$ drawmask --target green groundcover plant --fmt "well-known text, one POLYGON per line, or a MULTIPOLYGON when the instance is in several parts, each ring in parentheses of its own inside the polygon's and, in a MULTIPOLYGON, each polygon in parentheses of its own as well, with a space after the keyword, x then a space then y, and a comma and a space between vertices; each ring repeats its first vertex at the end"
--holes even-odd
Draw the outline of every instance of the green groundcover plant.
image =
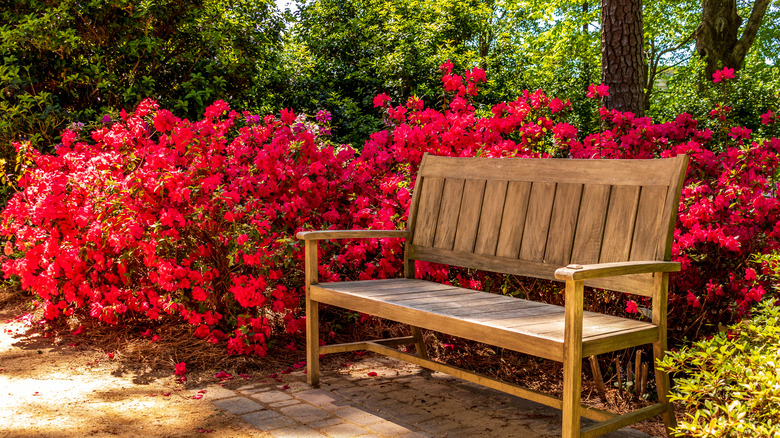
POLYGON ((774 300, 766 300, 757 306, 751 318, 745 319, 708 339, 700 341, 669 354, 658 364, 666 371, 677 375, 672 391, 672 400, 693 408, 677 426, 676 433, 681 436, 708 437, 780 437, 780 356, 780 308, 774 300))

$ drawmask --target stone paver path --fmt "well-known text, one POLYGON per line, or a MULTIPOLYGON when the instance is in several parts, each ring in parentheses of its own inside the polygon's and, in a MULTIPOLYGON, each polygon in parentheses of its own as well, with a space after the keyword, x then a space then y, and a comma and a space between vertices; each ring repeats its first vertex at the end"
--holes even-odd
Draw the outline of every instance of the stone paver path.
MULTIPOLYGON (((271 379, 264 382, 231 390, 215 385, 205 387, 204 398, 223 410, 237 415, 261 431, 258 436, 294 438, 319 437, 350 438, 388 437, 399 438, 436 437, 491 437, 550 438, 560 436, 560 411, 460 380, 441 373, 428 373, 413 365, 382 357, 365 359, 339 371, 323 370, 320 389, 313 389, 307 385, 302 370, 287 374, 279 381, 271 379)), ((625 428, 606 436, 613 438, 648 438, 648 434, 625 428)))

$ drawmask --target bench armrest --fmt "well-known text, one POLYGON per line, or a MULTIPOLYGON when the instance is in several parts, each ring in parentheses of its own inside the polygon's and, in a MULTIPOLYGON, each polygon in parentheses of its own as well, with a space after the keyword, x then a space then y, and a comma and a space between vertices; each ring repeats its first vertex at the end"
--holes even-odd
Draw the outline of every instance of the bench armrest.
POLYGON ((632 261, 628 262, 604 263, 580 265, 572 264, 560 269, 555 270, 555 277, 560 280, 583 280, 622 275, 661 272, 671 272, 680 271, 681 267, 680 263, 668 261, 632 261))
POLYGON ((301 231, 296 234, 296 238, 306 241, 341 239, 370 238, 407 238, 410 233, 405 230, 323 230, 319 231, 301 231))

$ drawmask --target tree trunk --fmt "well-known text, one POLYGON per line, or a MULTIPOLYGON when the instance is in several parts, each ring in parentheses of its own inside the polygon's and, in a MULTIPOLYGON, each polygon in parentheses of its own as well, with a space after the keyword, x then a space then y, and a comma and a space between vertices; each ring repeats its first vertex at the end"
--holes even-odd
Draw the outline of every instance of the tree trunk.
POLYGON ((604 105, 608 108, 623 111, 629 111, 640 117, 644 115, 644 85, 643 36, 642 5, 641 0, 601 0, 602 82, 609 87, 609 95, 604 100, 604 105))
POLYGON ((702 21, 695 34, 697 52, 706 62, 705 73, 707 78, 711 78, 713 73, 723 67, 729 67, 737 70, 741 68, 748 51, 754 41, 762 20, 771 0, 756 0, 753 5, 752 11, 742 35, 739 35, 739 30, 743 20, 737 13, 737 7, 736 0, 702 0, 702 21))

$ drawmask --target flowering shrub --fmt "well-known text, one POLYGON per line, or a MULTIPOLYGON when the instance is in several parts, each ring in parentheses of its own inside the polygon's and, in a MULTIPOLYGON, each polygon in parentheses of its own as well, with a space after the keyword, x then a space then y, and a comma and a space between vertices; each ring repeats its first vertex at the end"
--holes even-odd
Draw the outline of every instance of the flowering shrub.
MULTIPOLYGON (((328 113, 319 114, 314 124, 286 109, 279 119, 231 112, 223 101, 209 107, 201 121, 180 120, 148 99, 131 114, 122 114, 122 121, 89 134, 67 129, 55 155, 42 155, 25 145, 16 146, 30 164, 19 182, 21 191, 12 198, 3 213, 2 233, 11 239, 5 244, 4 275, 18 277, 22 287, 39 297, 49 320, 66 317, 81 309, 109 325, 125 318, 145 317, 155 321, 166 314, 179 315, 195 327, 194 335, 215 342, 226 341, 229 353, 264 355, 275 319, 283 321, 287 331, 297 332, 303 323, 298 313, 301 293, 299 244, 290 236, 303 227, 385 227, 393 225, 378 218, 369 200, 385 196, 368 184, 380 171, 354 159, 355 151, 348 147, 333 148, 322 141, 328 134, 328 113)), ((398 266, 398 244, 382 248, 389 266, 398 266)), ((346 256, 355 261, 378 245, 374 242, 371 249, 355 249, 346 256)))
MULTIPOLYGON (((39 297, 47 319, 53 320, 84 312, 110 325, 127 318, 157 318, 175 314, 194 326, 194 335, 216 343, 225 340, 229 353, 264 355, 274 330, 301 330, 302 250, 293 233, 303 229, 346 228, 403 229, 417 169, 423 153, 458 156, 527 157, 647 158, 687 152, 692 157, 676 235, 674 259, 683 262, 684 272, 673 277, 670 327, 694 327, 745 309, 764 294, 770 272, 760 257, 778 248, 777 166, 780 143, 776 138, 750 141, 751 133, 736 129, 721 152, 712 152, 713 134, 684 113, 671 123, 657 124, 630 114, 600 109, 603 129, 580 140, 577 129, 565 121, 572 108, 568 99, 551 98, 541 91, 525 92, 514 101, 495 104, 489 117, 478 117, 471 102, 485 76, 480 68, 456 75, 450 62, 441 65, 448 108, 436 111, 414 96, 399 106, 381 93, 373 102, 384 111, 388 129, 373 133, 360 151, 328 142, 330 115, 321 111, 313 121, 284 109, 278 117, 235 113, 221 100, 207 108, 202 121, 181 120, 149 99, 115 123, 87 134, 77 129, 66 130, 55 155, 42 155, 25 145, 16 145, 28 165, 19 181, 20 189, 2 213, 2 234, 7 237, 3 267, 6 277, 19 277, 22 287, 39 297)), ((402 265, 402 242, 397 239, 338 241, 320 246, 321 280, 381 278, 397 275, 402 265)), ((479 289, 507 286, 495 275, 480 272, 472 276, 435 264, 417 263, 418 275, 479 289)), ((593 85, 589 94, 596 99, 609 91, 602 85, 593 85)), ((639 311, 635 302, 628 302, 627 311, 639 311)))

